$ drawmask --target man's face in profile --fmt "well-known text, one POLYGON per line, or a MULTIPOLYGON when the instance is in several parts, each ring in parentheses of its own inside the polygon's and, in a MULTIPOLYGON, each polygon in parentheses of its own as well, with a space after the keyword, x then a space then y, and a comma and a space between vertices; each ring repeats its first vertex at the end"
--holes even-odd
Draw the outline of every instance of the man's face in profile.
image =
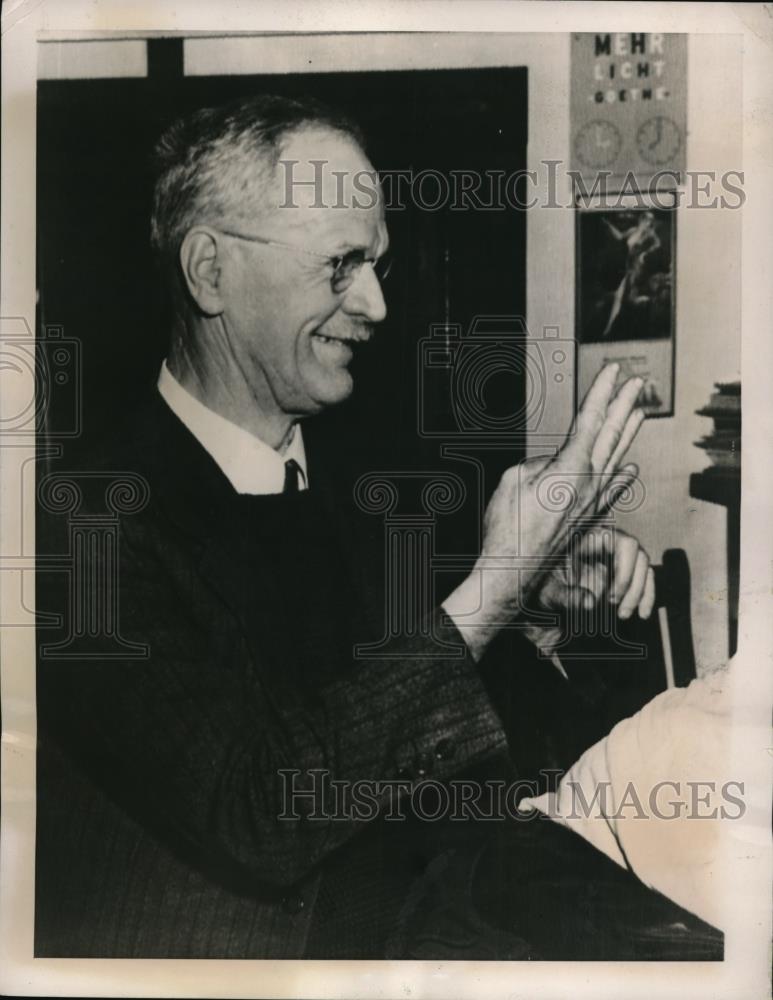
POLYGON ((228 264, 222 271, 225 317, 230 349, 262 407, 273 406, 292 416, 309 415, 347 399, 354 385, 348 368, 356 345, 370 339, 375 324, 385 319, 386 309, 378 277, 368 262, 355 270, 346 288, 333 287, 334 268, 325 257, 339 257, 354 250, 376 259, 386 252, 388 240, 383 207, 371 181, 365 196, 353 187, 354 178, 374 169, 353 139, 327 129, 309 128, 287 137, 263 211, 240 219, 235 227, 241 232, 287 245, 281 247, 236 239, 227 240, 228 264))

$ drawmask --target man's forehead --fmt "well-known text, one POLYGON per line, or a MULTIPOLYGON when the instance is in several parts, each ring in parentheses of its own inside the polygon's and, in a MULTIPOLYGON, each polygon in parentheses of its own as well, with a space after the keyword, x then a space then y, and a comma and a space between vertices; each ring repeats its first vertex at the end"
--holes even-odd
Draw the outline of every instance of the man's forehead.
POLYGON ((377 240, 382 243, 385 233, 383 201, 376 171, 361 148, 353 138, 326 128, 308 128, 293 134, 285 140, 277 166, 269 204, 272 218, 286 232, 299 229, 354 246, 368 246, 377 240))
POLYGON ((381 192, 376 171, 354 138, 328 128, 310 127, 293 133, 285 139, 276 169, 272 201, 282 210, 323 213, 328 209, 341 213, 350 209, 361 215, 373 214, 379 218, 383 213, 381 192))

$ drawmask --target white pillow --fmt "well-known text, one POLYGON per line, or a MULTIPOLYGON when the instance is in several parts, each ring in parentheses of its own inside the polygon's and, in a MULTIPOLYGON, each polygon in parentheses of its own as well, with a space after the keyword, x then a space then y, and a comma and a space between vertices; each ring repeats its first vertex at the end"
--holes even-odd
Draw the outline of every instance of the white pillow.
POLYGON ((629 867, 642 881, 713 925, 722 928, 722 841, 727 822, 743 813, 742 792, 729 771, 731 706, 727 671, 721 670, 694 681, 686 688, 669 689, 655 698, 638 713, 616 725, 610 734, 586 751, 561 780, 558 791, 520 802, 520 810, 535 808, 584 837, 623 867, 629 867))

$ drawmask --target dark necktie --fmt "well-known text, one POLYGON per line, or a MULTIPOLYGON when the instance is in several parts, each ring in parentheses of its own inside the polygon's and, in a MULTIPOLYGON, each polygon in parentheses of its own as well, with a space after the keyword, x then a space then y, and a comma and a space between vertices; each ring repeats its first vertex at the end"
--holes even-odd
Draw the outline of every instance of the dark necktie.
POLYGON ((285 462, 285 475, 283 493, 297 493, 299 490, 299 483, 300 467, 294 459, 290 459, 285 462))

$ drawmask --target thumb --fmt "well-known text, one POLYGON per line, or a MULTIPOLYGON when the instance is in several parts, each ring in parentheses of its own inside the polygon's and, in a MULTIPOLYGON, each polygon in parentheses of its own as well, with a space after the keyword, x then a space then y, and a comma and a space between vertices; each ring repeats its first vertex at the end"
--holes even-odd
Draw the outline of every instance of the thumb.
POLYGON ((536 477, 550 465, 556 459, 553 454, 548 456, 537 456, 525 459, 520 463, 530 479, 536 477))

